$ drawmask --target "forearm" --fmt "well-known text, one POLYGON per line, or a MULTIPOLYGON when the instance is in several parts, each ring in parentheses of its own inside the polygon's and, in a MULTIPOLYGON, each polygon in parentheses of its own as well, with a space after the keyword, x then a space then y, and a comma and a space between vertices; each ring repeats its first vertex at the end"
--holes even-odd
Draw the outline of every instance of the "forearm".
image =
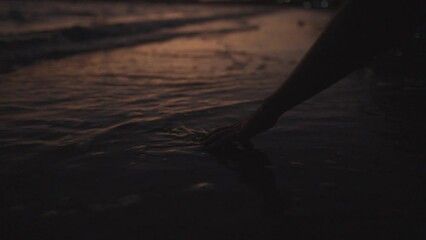
POLYGON ((410 32, 413 22, 413 16, 421 1, 398 1, 394 0, 382 1, 372 1, 356 0, 348 3, 336 16, 293 72, 278 90, 265 100, 262 108, 271 118, 278 118, 281 114, 314 95, 341 79, 364 64, 377 54, 395 44, 400 38, 410 32))

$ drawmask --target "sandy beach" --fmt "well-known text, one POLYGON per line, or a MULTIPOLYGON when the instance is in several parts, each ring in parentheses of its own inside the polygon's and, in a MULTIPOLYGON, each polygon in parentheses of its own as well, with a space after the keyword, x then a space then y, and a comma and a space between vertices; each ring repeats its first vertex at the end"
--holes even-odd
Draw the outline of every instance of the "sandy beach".
POLYGON ((213 129, 233 123, 257 107, 263 99, 285 80, 333 16, 334 11, 251 5, 141 5, 132 7, 103 5, 107 22, 80 14, 70 15, 72 26, 50 19, 26 25, 18 31, 5 20, 0 40, 6 50, 1 56, 3 68, 0 77, 0 109, 1 239, 309 239, 426 239, 426 197, 424 188, 426 181, 426 139, 424 98, 415 90, 379 86, 381 79, 365 69, 361 69, 285 114, 274 128, 252 139, 257 150, 247 151, 235 149, 223 154, 207 154, 198 144, 199 139, 213 129), (82 31, 87 38, 75 39, 82 31), (22 51, 22 46, 30 46, 31 50, 22 51))

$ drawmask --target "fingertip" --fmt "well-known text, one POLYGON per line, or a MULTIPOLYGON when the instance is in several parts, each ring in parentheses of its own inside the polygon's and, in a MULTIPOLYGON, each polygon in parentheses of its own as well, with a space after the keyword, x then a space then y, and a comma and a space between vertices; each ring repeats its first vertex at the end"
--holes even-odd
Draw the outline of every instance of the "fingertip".
POLYGON ((226 137, 226 130, 227 130, 233 127, 231 126, 228 126, 224 127, 216 129, 208 134, 202 138, 200 139, 200 143, 204 145, 208 145, 213 142, 214 142, 218 139, 220 139, 224 134, 226 137))

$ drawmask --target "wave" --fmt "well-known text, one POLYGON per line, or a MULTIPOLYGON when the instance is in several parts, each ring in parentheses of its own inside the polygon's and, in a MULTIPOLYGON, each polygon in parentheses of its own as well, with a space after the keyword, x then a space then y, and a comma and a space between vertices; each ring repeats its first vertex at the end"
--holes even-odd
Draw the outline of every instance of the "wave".
POLYGON ((262 9, 240 10, 234 12, 207 16, 178 18, 164 20, 160 19, 145 21, 140 21, 127 23, 105 24, 86 26, 75 26, 66 28, 51 30, 10 34, 0 33, 0 61, 2 65, 0 69, 2 73, 9 72, 18 66, 32 63, 41 59, 58 58, 84 52, 108 49, 146 43, 164 41, 180 37, 190 37, 197 36, 201 34, 224 34, 239 31, 255 30, 256 26, 247 26, 239 28, 233 28, 210 31, 175 31, 176 28, 182 27, 187 25, 204 23, 212 21, 236 19, 241 18, 268 13, 272 11, 271 9, 262 9))

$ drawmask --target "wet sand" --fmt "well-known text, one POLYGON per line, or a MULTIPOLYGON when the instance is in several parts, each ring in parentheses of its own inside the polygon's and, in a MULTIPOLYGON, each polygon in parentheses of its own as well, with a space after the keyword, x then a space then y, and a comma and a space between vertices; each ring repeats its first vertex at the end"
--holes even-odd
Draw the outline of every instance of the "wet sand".
POLYGON ((424 110, 411 106, 411 115, 398 110, 398 104, 414 104, 409 101, 411 95, 377 89, 375 77, 359 71, 285 114, 274 129, 253 139, 257 150, 249 152, 236 150, 220 155, 206 154, 197 143, 198 139, 210 130, 233 122, 247 114, 288 75, 329 20, 333 13, 293 9, 275 10, 271 13, 227 19, 220 19, 160 30, 154 34, 167 34, 172 37, 139 45, 81 54, 61 59, 41 61, 1 76, 0 86, 2 223, 2 239, 299 239, 422 239, 426 236, 425 223, 425 149, 424 110))

